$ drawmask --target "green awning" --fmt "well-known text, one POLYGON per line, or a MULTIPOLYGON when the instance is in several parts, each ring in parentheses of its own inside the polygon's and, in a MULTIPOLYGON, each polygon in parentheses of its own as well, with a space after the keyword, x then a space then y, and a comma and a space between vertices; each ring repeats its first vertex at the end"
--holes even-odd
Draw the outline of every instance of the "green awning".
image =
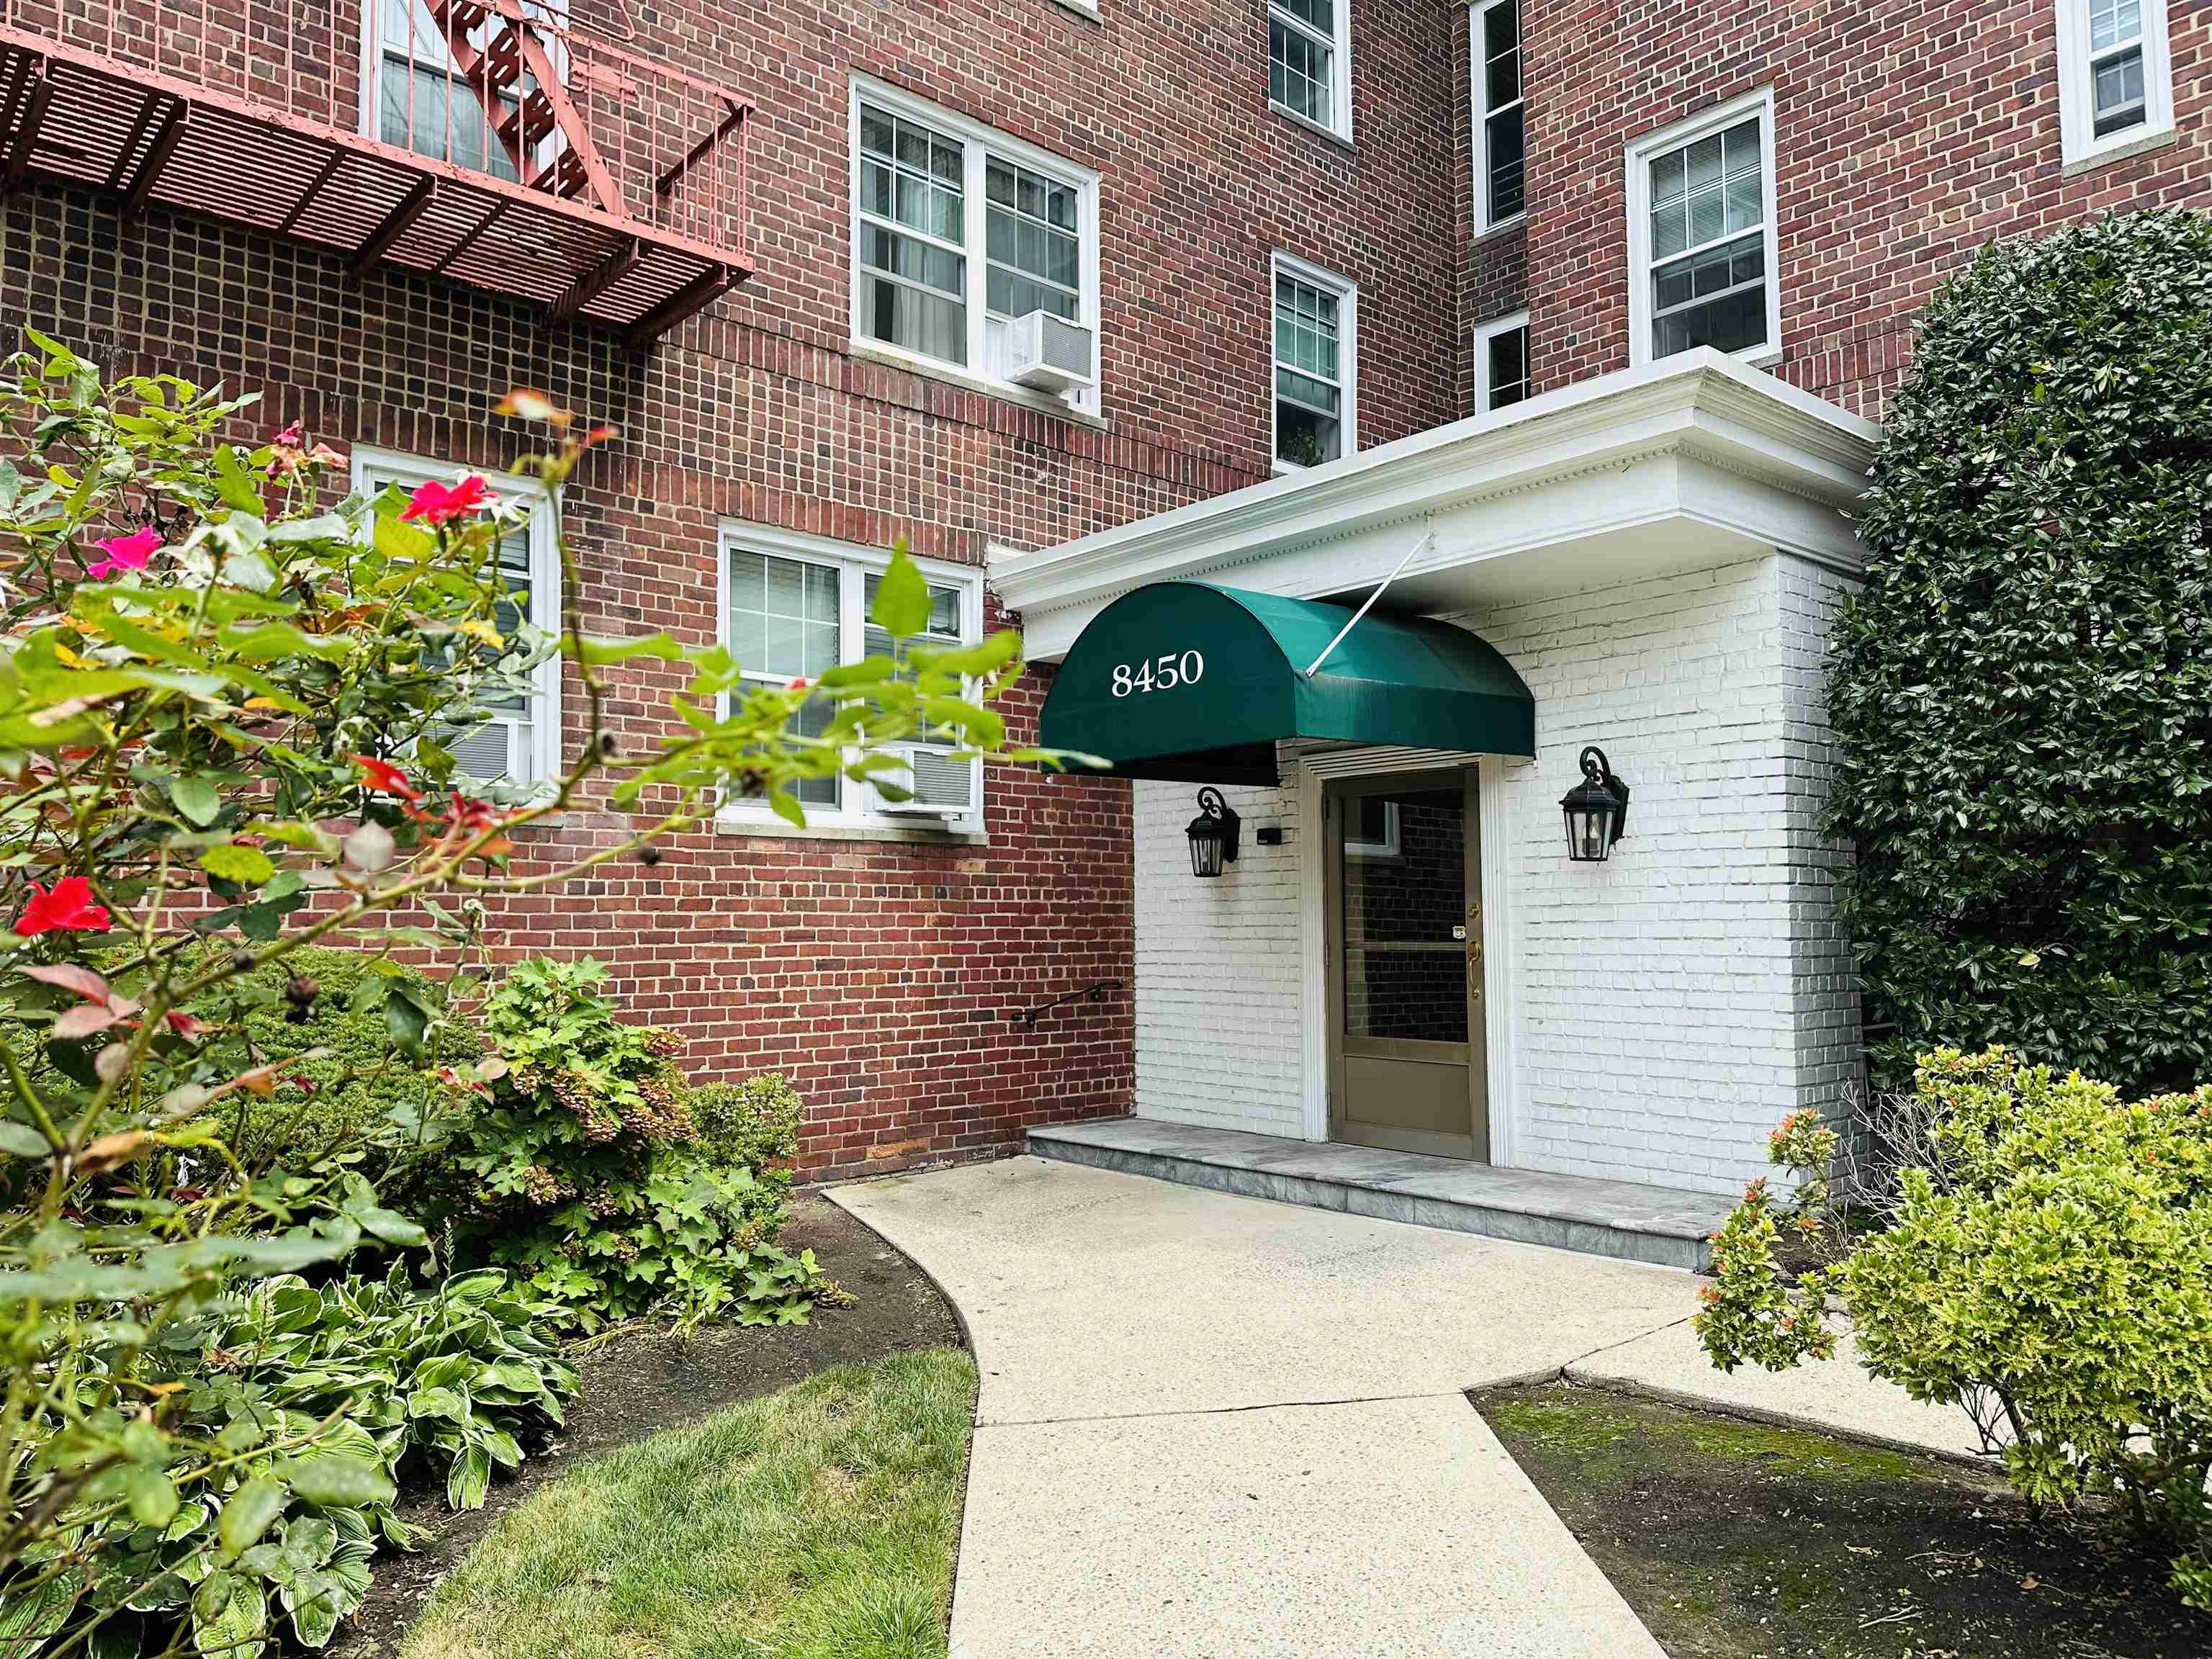
POLYGON ((1340 642, 1310 679, 1304 672, 1355 613, 1346 607, 1188 581, 1143 586, 1112 603, 1088 624, 1065 655, 1041 714, 1041 744, 1103 757, 1118 775, 1199 782, 1272 783, 1277 780, 1274 744, 1289 738, 1533 757, 1534 703, 1528 688, 1504 656, 1474 634, 1437 622, 1368 613, 1340 642))

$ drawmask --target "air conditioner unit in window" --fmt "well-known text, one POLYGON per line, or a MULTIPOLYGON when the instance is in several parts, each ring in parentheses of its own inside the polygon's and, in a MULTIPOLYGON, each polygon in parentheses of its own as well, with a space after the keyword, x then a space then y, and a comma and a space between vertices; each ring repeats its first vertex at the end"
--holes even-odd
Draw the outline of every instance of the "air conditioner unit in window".
POLYGON ((973 757, 957 758, 945 750, 915 745, 896 745, 887 751, 902 763, 897 769, 878 773, 876 781, 907 792, 912 798, 898 800, 878 787, 872 790, 877 811, 888 815, 948 820, 968 816, 972 805, 975 770, 981 762, 973 757))
POLYGON ((1004 349, 1006 377, 1015 384, 1056 394, 1094 386, 1097 378, 1094 366, 1095 337, 1092 330, 1040 309, 1016 319, 1008 325, 1004 349))

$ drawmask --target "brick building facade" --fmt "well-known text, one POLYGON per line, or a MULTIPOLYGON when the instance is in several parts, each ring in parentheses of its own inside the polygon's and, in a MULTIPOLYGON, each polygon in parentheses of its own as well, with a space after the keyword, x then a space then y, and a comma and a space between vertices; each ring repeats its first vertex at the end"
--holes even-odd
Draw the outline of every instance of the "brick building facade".
MULTIPOLYGON (((771 597, 748 623, 732 586, 829 570, 823 638, 854 642, 868 558, 904 538, 975 627, 1002 619, 986 561, 1067 546, 1269 482, 1284 459, 1329 461, 1644 363, 1649 264, 1626 208, 1668 187, 1644 139, 1717 111, 1759 121, 1770 171, 1712 210, 1765 237, 1780 337, 1744 359, 1855 414, 1877 418, 1929 291, 1981 241, 2114 205, 2201 198, 2212 161, 2204 121, 2212 10, 2197 0, 1928 0, 1869 10, 1614 3, 1577 11, 1531 0, 816 0, 736 8, 578 0, 546 39, 623 186, 684 155, 682 132, 621 139, 616 117, 665 64, 752 105, 691 155, 742 155, 743 185, 718 198, 735 284, 637 301, 647 275, 690 254, 654 219, 700 185, 696 169, 609 234, 616 253, 564 287, 538 270, 583 232, 410 152, 462 153, 453 125, 425 142, 416 99, 462 99, 457 68, 501 14, 339 0, 219 1, 93 0, 89 15, 234 21, 244 42, 88 31, 31 0, 0 3, 0 318, 64 338, 117 371, 164 370, 262 392, 267 427, 294 419, 369 467, 503 468, 527 440, 489 408, 509 386, 533 385, 623 429, 571 491, 588 626, 714 641, 727 628, 790 624, 771 597), (1060 396, 1008 383, 999 281, 1092 331, 1097 386, 1060 396), (2130 40, 2153 83, 2133 128, 2062 138, 2061 82, 2120 73, 2130 40), (352 234, 310 204, 374 163, 397 182, 352 234), (1058 298, 1019 236, 1066 252, 1058 298), (629 302, 642 342, 607 320, 629 302), (2062 54, 2061 21, 2089 44, 2062 54)), ((1152 851, 1126 782, 993 772, 977 811, 923 824, 840 807, 803 836, 743 818, 676 840, 664 861, 509 903, 494 919, 503 950, 601 956, 632 1010, 684 1032, 696 1073, 784 1069, 806 1096, 808 1168, 842 1174, 1011 1148, 1029 1124, 1140 1106, 1139 1024, 1146 1006, 1200 1019, 1176 957, 1149 955, 1137 886, 1152 851), (1012 1013, 1110 981, 1124 988, 1019 1024, 1012 1013)), ((1248 963, 1271 992, 1224 1080, 1201 1036, 1162 1047, 1154 1092, 1297 1070, 1298 969, 1281 957, 1248 963)), ((624 668, 615 714, 625 736, 654 732, 672 682, 624 668)), ((533 838, 527 861, 562 860, 613 832, 585 814, 533 838)), ((1437 593, 1429 608, 1504 624, 1542 596, 1437 593)), ((1525 1146, 1573 1134, 1575 1079, 1554 1066, 1555 1119, 1527 1126, 1525 1146)), ((1013 737, 1028 739, 1053 672, 1041 666, 1006 704, 1013 737)), ((1784 1001, 1840 970, 1785 951, 1772 970, 1784 1001)), ((1813 1085, 1787 1079, 1730 1097, 1733 1127, 1813 1085)), ((1746 579, 1753 610, 1820 579, 1802 571, 1746 579)), ((1714 153, 1717 191, 1738 188, 1734 138, 1714 153)), ((1279 914, 1249 933, 1277 949, 1297 928, 1279 914)), ((1753 700, 1783 703, 1778 668, 1753 700)))

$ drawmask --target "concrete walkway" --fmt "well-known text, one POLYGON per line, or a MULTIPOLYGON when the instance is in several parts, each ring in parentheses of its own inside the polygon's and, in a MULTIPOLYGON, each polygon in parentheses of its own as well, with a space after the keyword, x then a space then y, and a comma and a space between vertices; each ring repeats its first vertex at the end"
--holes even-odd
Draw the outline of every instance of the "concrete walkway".
MULTIPOLYGON (((1225 1194, 1109 1171, 1028 1158, 838 1188, 829 1194, 933 1273, 968 1318, 983 1376, 952 1624, 951 1659, 1427 1655, 1659 1659, 1660 1650, 1462 1397, 1468 1387, 1572 1372, 1680 1394, 1700 1386, 1683 1357, 1697 1281, 1679 1271, 1225 1194)), ((1779 1380, 1859 1431, 1958 1449, 1964 1423, 1835 1365, 1779 1380)), ((1765 1376, 1731 1385, 1755 1395, 1765 1376)))

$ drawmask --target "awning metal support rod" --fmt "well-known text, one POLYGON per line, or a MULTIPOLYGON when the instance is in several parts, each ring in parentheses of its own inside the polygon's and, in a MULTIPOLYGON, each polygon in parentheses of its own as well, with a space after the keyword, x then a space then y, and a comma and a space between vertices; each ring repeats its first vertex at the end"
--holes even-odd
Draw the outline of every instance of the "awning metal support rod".
POLYGON ((1352 617, 1336 634, 1321 653, 1304 672, 1304 677, 1310 679, 1342 641, 1367 613, 1385 590, 1419 554, 1433 544, 1436 538, 1435 532, 1431 530, 1411 547, 1389 575, 1367 598, 1352 617))

